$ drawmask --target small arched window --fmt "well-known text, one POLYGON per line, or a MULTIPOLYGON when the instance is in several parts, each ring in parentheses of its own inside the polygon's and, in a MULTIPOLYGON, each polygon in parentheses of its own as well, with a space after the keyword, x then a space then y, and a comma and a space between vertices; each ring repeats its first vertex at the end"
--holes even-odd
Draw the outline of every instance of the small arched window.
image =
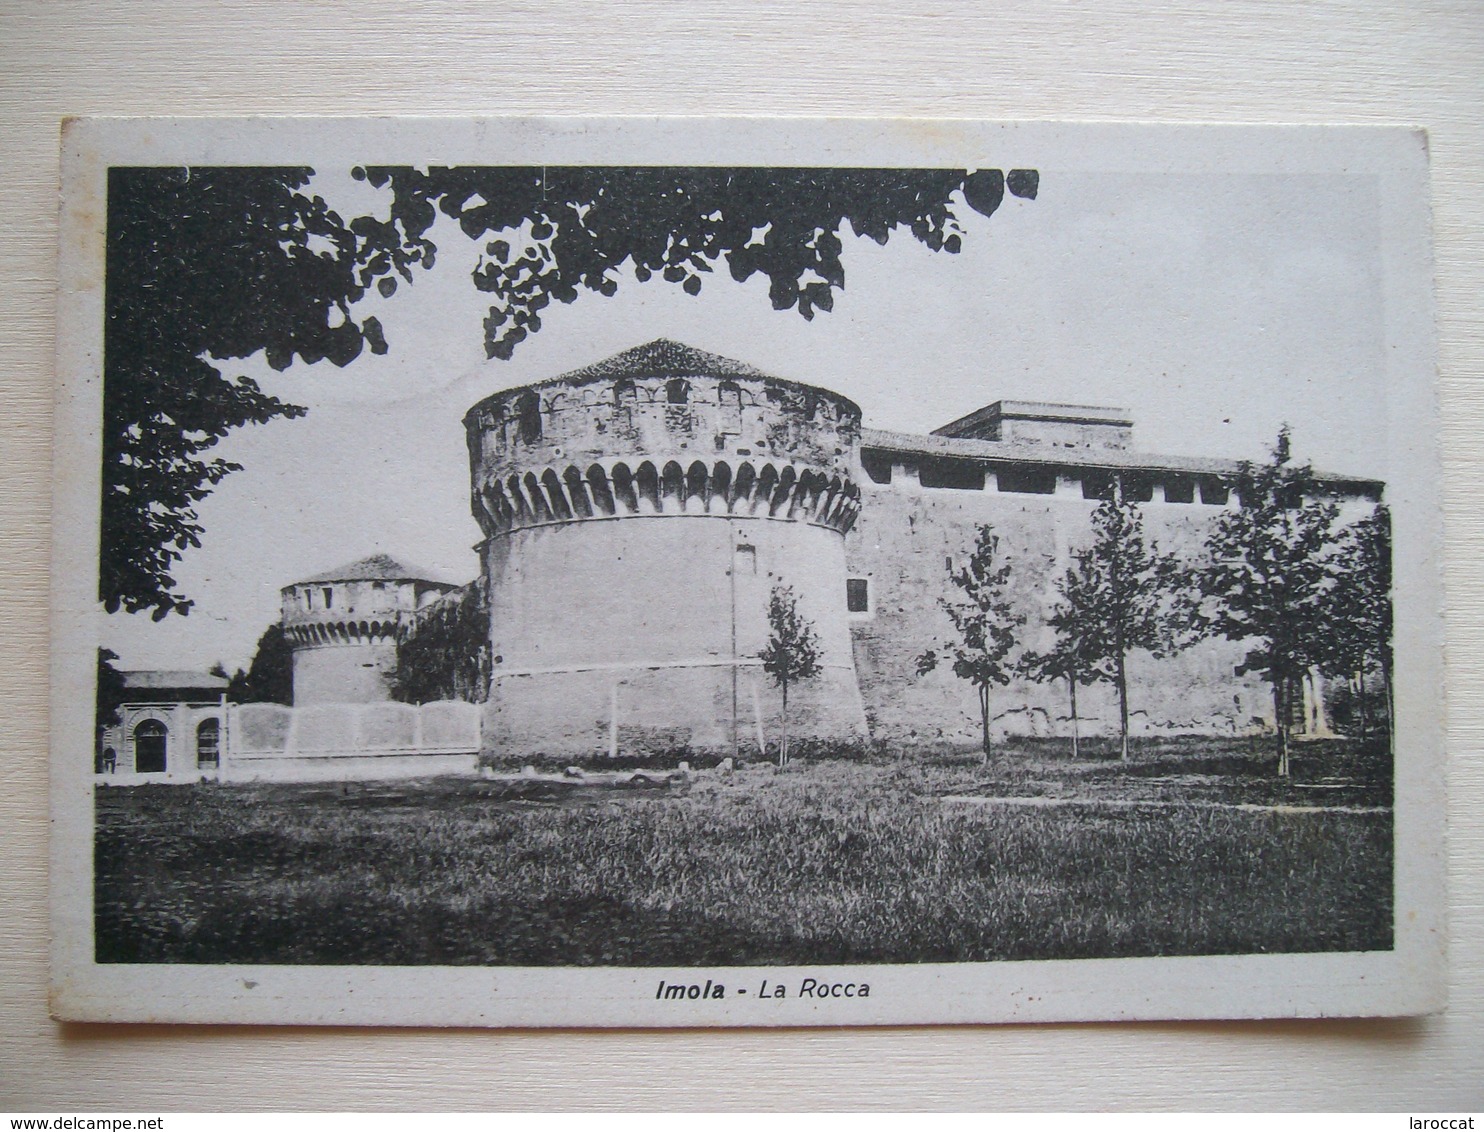
POLYGON ((217 766, 219 761, 220 743, 220 721, 214 717, 201 721, 196 730, 198 766, 217 766))
POLYGON ((168 730, 162 722, 151 718, 138 724, 134 731, 134 769, 136 773, 163 773, 166 769, 166 753, 168 730))
POLYGON ((669 380, 666 384, 666 399, 669 404, 676 405, 683 405, 687 403, 690 389, 689 383, 683 378, 676 377, 669 380))
POLYGON ((615 406, 619 408, 626 408, 631 406, 637 399, 636 387, 634 381, 628 378, 622 378, 615 382, 613 388, 613 397, 615 406))

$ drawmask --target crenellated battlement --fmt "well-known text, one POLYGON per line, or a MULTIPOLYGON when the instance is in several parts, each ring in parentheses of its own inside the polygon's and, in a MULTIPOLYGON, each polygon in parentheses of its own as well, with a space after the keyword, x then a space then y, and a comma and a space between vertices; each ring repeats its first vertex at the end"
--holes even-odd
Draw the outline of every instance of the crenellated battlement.
POLYGON ((646 459, 662 470, 671 460, 687 472, 696 461, 708 466, 719 460, 736 470, 750 462, 759 474, 766 463, 847 477, 861 436, 861 412, 853 402, 830 391, 768 375, 749 366, 661 339, 551 380, 500 392, 476 404, 464 417, 475 485, 509 481, 510 476, 555 469, 560 480, 569 465, 583 472, 595 464, 609 468, 617 460, 636 470, 646 459))

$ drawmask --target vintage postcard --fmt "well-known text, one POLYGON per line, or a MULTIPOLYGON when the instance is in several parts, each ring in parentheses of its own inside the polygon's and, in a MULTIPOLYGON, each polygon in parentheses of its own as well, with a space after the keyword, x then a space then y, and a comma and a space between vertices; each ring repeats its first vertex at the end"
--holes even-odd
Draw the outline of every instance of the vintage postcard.
POLYGON ((1442 1006, 1444 949, 1440 525, 1426 135, 1401 128, 1198 127, 751 119, 116 120, 64 125, 53 636, 53 1014, 73 1020, 524 1026, 846 1025, 1410 1014, 1442 1006))

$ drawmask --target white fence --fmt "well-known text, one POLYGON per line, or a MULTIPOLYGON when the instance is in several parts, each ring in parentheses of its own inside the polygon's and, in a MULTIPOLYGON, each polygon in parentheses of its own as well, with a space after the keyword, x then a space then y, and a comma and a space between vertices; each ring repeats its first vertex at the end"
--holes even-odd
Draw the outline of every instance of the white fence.
POLYGON ((219 777, 226 779, 344 779, 395 777, 455 773, 475 773, 480 745, 480 706, 460 701, 439 701, 416 706, 402 703, 328 704, 292 708, 274 704, 250 704, 229 706, 219 777))

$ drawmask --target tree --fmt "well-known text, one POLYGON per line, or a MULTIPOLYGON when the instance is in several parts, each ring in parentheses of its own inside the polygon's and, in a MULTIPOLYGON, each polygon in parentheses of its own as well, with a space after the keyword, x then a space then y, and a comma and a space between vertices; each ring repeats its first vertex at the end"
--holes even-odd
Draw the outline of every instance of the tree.
POLYGON ((120 658, 111 649, 99 648, 97 652, 95 695, 95 726, 97 737, 101 739, 103 730, 120 722, 119 707, 124 702, 125 692, 124 675, 112 664, 120 658))
POLYGON ((1258 672, 1270 686, 1274 706, 1280 777, 1289 776, 1289 720, 1293 690, 1310 667, 1322 662, 1333 623, 1335 525, 1339 506, 1320 492, 1310 466, 1292 463, 1290 433, 1286 425, 1280 432, 1269 462, 1259 465, 1243 462, 1235 481, 1240 506, 1221 515, 1205 546, 1210 560, 1199 579, 1200 593, 1209 601, 1200 618, 1207 630, 1251 645, 1239 673, 1258 672))
POLYGON ((1172 599, 1179 568, 1174 558, 1160 552, 1156 542, 1145 538, 1142 515, 1137 503, 1127 498, 1121 483, 1116 482, 1092 514, 1093 538, 1091 546, 1075 555, 1078 600, 1077 621, 1085 657, 1106 664, 1118 695, 1120 726, 1120 758, 1126 762, 1129 756, 1129 703, 1126 664, 1130 651, 1144 650, 1160 657, 1178 647, 1177 629, 1179 618, 1172 599))
POLYGON ((1365 680, 1368 673, 1377 669, 1381 672, 1386 724, 1392 740, 1392 667, 1391 538, 1389 508, 1379 503, 1370 515, 1346 529, 1340 536, 1333 562, 1335 582, 1326 631, 1319 637, 1323 648, 1319 666, 1328 676, 1355 677, 1362 736, 1366 725, 1365 680))
POLYGON ((415 625, 397 650, 397 664, 390 680, 392 695, 403 702, 418 703, 452 699, 481 703, 487 695, 490 676, 489 618, 481 584, 475 581, 418 613, 415 625))
POLYGON ((1089 574, 1079 564, 1068 568, 1056 584, 1059 600, 1046 621, 1055 633, 1052 648, 1046 652, 1027 652, 1021 658, 1018 667, 1019 673, 1039 683, 1063 679, 1068 683, 1072 732, 1072 755, 1075 760, 1080 756, 1080 744, 1077 693, 1079 683, 1111 679, 1113 674, 1097 645, 1099 630, 1089 574))
POLYGON ((321 198, 302 191, 311 178, 309 169, 114 168, 110 171, 106 265, 102 529, 99 597, 109 612, 152 610, 156 619, 190 610, 189 600, 175 593, 171 570, 187 548, 199 545, 202 532, 195 507, 237 464, 206 455, 231 429, 305 412, 265 393, 249 378, 224 376, 220 361, 265 352, 269 364, 282 371, 296 358, 347 365, 368 342, 374 350, 386 350, 374 317, 356 322, 349 308, 364 295, 371 273, 361 242, 321 198))
MULTIPOLYGON (((966 565, 958 570, 949 569, 949 581, 963 594, 959 600, 942 599, 940 604, 955 628, 958 640, 940 649, 951 659, 954 674, 974 685, 980 711, 983 760, 987 762, 991 752, 990 723, 990 692, 993 687, 1008 685, 1017 667, 1007 659, 1015 643, 1015 630, 1023 620, 1012 612, 1004 591, 1010 575, 1010 565, 995 566, 998 541, 989 525, 979 525, 975 546, 966 565)), ((938 648, 927 650, 917 658, 917 669, 919 676, 935 670, 940 660, 938 648)))
POLYGON ((274 624, 267 627, 260 637, 253 657, 246 672, 240 669, 229 680, 228 698, 237 703, 267 702, 291 705, 293 701, 292 649, 280 625, 274 624))
POLYGON ((774 586, 770 595, 768 618, 770 634, 767 644, 759 654, 764 670, 780 690, 782 699, 782 719, 779 766, 786 766, 789 758, 788 698, 790 685, 816 677, 820 670, 819 641, 811 623, 799 613, 796 599, 790 586, 774 586))
POLYGON ((720 263, 740 282, 760 272, 768 278, 771 305, 809 317, 832 308, 834 290, 844 286, 843 229, 884 243, 902 229, 933 250, 957 253, 963 240, 959 201, 987 216, 999 207, 1005 192, 1034 199, 1039 178, 1034 170, 1001 170, 556 167, 370 167, 353 172, 389 196, 389 212, 344 219, 314 192, 309 168, 115 168, 109 174, 100 599, 108 611, 189 612, 191 601, 176 591, 173 566, 203 535, 196 507, 237 464, 208 455, 223 436, 247 424, 303 415, 304 409, 267 395, 248 377, 226 377, 225 363, 260 353, 278 371, 299 360, 347 366, 366 348, 384 354, 388 345, 378 319, 358 315, 354 306, 373 288, 385 298, 437 259, 431 232, 440 211, 484 247, 471 283, 493 297, 484 330, 487 355, 504 358, 541 325, 540 312, 553 300, 571 304, 583 291, 612 296, 628 271, 641 282, 657 275, 694 295, 720 263))

